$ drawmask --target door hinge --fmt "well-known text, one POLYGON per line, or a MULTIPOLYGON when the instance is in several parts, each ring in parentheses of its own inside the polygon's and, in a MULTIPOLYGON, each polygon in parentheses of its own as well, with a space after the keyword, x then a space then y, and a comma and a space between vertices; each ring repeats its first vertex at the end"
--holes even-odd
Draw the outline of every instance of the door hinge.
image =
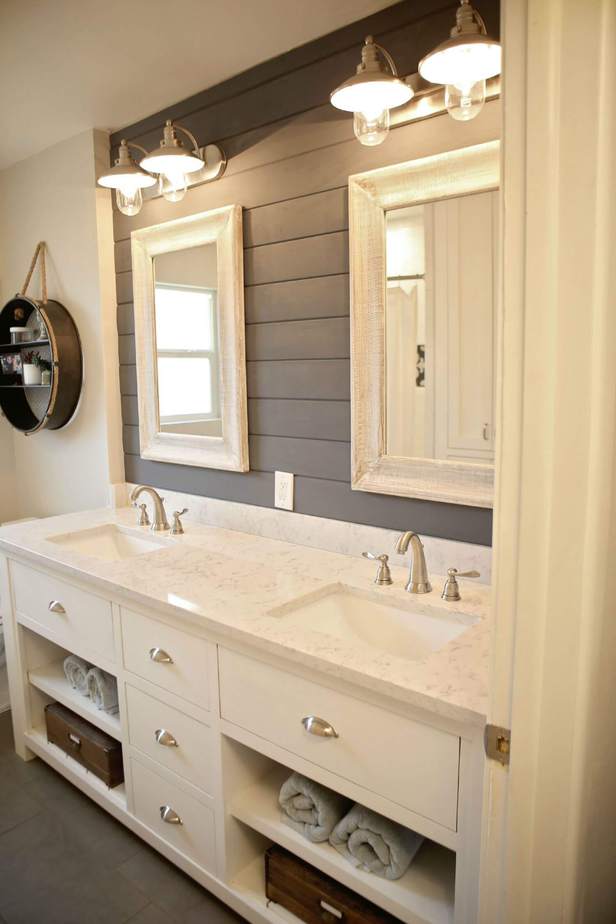
POLYGON ((484 735, 485 751, 488 758, 495 760, 504 765, 509 765, 510 760, 511 738, 511 733, 510 729, 498 726, 487 724, 485 730, 484 735))

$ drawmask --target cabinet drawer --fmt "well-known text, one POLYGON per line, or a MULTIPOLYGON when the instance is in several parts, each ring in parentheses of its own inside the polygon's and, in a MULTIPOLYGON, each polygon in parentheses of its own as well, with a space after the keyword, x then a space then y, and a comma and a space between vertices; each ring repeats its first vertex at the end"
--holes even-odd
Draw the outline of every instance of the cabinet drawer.
POLYGON ((139 820, 164 840, 201 867, 210 871, 215 871, 215 825, 213 813, 207 806, 162 778, 131 757, 131 770, 134 799, 134 813, 139 820), (163 820, 162 813, 167 807, 168 821, 163 820), (182 823, 171 823, 176 815, 182 823))
POLYGON ((459 737, 399 715, 225 649, 219 649, 221 712, 223 718, 305 759, 452 830, 456 830, 457 818, 459 756, 459 737), (314 715, 330 724, 339 737, 323 737, 306 731, 302 719, 314 715))
POLYGON ((131 744, 154 760, 183 777, 207 793, 213 794, 213 745, 211 728, 151 696, 127 684, 126 692, 129 738, 131 744))
POLYGON ((209 681, 210 666, 213 662, 211 656, 211 645, 205 640, 133 611, 123 608, 121 617, 124 664, 127 670, 178 696, 196 704, 206 710, 210 710, 209 681))
POLYGON ((100 654, 110 661, 115 661, 112 613, 110 602, 56 578, 42 573, 16 562, 10 564, 17 620, 26 617, 37 622, 51 633, 58 643, 70 650, 80 647, 89 652, 100 654))

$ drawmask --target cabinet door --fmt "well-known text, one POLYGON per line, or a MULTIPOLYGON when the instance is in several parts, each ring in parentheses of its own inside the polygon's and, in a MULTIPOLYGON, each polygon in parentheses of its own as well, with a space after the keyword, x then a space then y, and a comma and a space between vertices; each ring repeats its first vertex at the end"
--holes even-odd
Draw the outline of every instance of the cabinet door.
POLYGON ((446 200, 435 204, 435 236, 434 261, 436 330, 436 402, 437 458, 492 462, 494 455, 495 356, 496 258, 498 193, 494 191, 446 200))

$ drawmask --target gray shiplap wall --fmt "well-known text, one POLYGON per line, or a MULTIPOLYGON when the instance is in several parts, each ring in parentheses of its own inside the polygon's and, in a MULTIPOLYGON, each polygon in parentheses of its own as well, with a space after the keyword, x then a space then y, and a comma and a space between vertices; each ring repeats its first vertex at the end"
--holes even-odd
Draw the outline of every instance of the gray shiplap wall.
MULTIPOLYGON (((398 127, 379 149, 363 149, 353 138, 350 118, 327 104, 329 90, 354 70, 362 37, 371 32, 394 55, 402 73, 415 72, 419 57, 448 33, 456 5, 435 0, 408 0, 258 67, 114 135, 112 146, 123 137, 154 147, 164 118, 175 118, 190 128, 201 142, 218 141, 229 154, 229 166, 222 180, 190 189, 182 203, 170 204, 159 198, 146 202, 139 216, 131 219, 115 212, 118 323, 126 479, 166 488, 265 506, 273 505, 275 469, 295 472, 295 509, 299 512, 486 544, 491 542, 491 511, 352 491, 350 485, 349 301, 347 175, 418 156, 433 150, 442 131, 444 148, 451 145, 451 132, 427 122, 398 127), (149 462, 139 457, 130 245, 131 230, 229 203, 241 203, 244 208, 246 331, 251 472, 242 474, 149 462)), ((461 125, 457 147, 496 135, 496 104, 487 104, 482 127, 461 125)), ((479 7, 492 32, 498 33, 498 3, 486 0, 479 7)))

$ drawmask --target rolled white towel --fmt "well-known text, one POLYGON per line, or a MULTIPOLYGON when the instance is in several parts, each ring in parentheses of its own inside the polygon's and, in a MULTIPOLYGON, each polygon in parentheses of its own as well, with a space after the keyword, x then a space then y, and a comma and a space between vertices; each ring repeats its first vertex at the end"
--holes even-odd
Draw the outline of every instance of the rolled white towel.
POLYGON ((332 831, 352 803, 338 794, 298 773, 293 773, 282 785, 279 796, 279 803, 282 809, 282 821, 312 842, 317 843, 327 841, 332 831))
POLYGON ((350 863, 359 868, 390 880, 399 879, 406 872, 423 841, 423 837, 408 829, 356 803, 349 813, 337 824, 330 837, 330 842, 350 863))
POLYGON ((87 676, 90 666, 85 660, 75 655, 69 655, 64 659, 63 666, 65 675, 72 687, 84 696, 89 696, 88 691, 87 676))
POLYGON ((102 710, 110 714, 115 714, 119 712, 117 682, 116 678, 99 668, 94 667, 89 670, 87 674, 87 688, 90 697, 100 711, 102 710))

